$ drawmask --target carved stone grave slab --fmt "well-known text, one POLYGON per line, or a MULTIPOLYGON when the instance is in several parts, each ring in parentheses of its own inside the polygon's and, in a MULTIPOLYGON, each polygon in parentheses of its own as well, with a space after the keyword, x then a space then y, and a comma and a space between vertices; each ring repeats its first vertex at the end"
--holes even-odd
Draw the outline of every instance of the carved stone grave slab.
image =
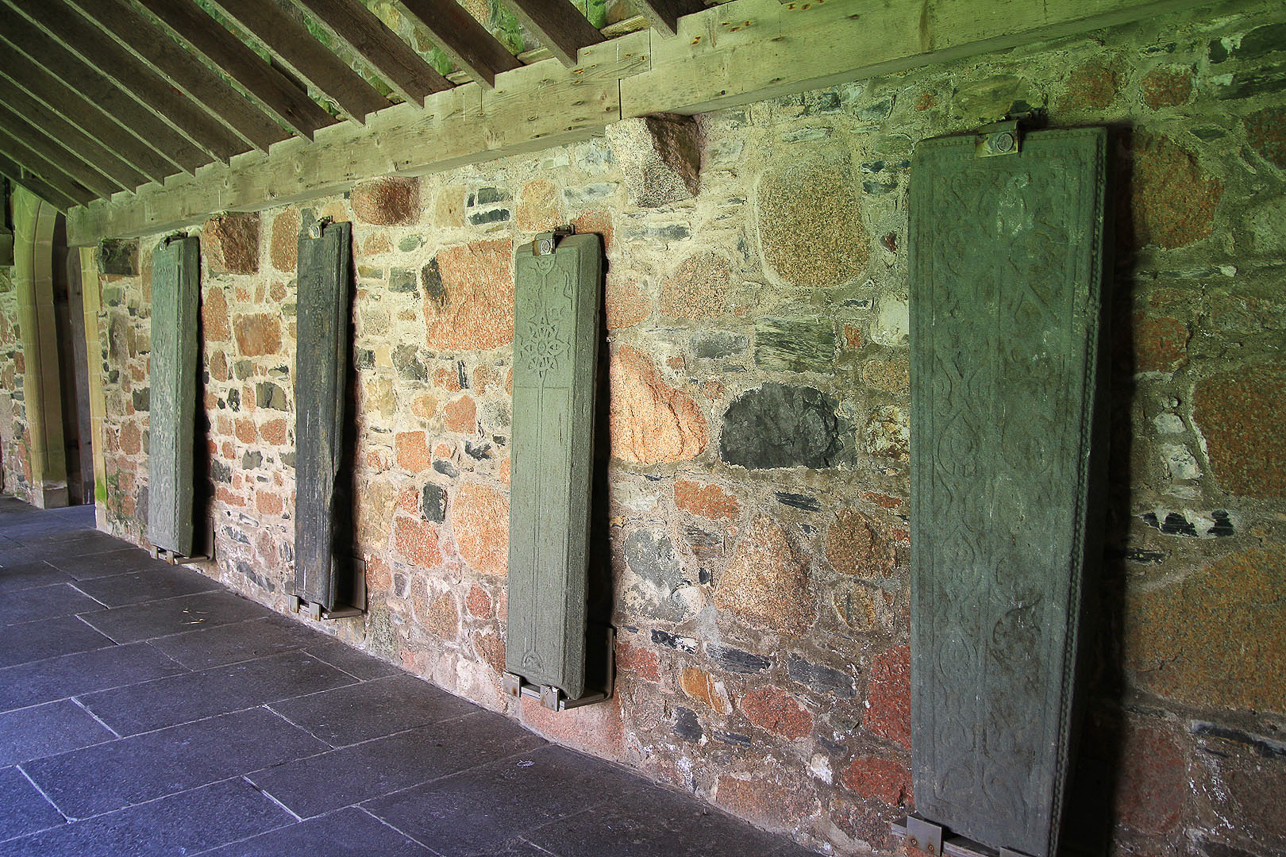
POLYGON ((1098 528, 1092 509, 1092 443, 1097 385, 1105 222, 1106 136, 1102 128, 1031 133, 1018 154, 976 158, 974 138, 930 139, 916 148, 911 189, 912 463, 912 684, 914 792, 917 814, 981 844, 1041 857, 1056 853, 1068 766, 1074 673, 1084 576, 1098 528))
POLYGON ((516 275, 509 571, 508 628, 505 669, 532 684, 558 687, 573 701, 585 693, 585 640, 596 380, 601 294, 601 250, 598 235, 584 234, 564 238, 553 253, 536 256, 530 243, 516 250, 516 275))
POLYGON ((153 545, 181 556, 189 556, 193 546, 194 450, 197 410, 200 281, 199 238, 168 238, 153 251, 148 476, 148 539, 153 545))
POLYGON ((296 506, 295 513, 296 595, 329 611, 336 607, 337 572, 334 548, 337 515, 348 511, 336 509, 336 479, 342 462, 349 346, 349 323, 351 280, 351 224, 334 223, 323 226, 319 237, 301 236, 298 245, 297 343, 295 377, 296 417, 296 506))

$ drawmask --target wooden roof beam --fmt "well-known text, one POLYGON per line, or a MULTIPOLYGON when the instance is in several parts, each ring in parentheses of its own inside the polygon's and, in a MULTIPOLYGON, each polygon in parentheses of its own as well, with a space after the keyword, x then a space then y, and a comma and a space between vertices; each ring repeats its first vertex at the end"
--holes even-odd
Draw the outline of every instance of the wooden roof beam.
POLYGON ((122 187, 98 171, 90 164, 72 152, 62 147, 24 119, 7 108, 0 107, 0 129, 12 139, 38 155, 72 179, 94 192, 99 198, 108 198, 118 191, 133 189, 122 187))
POLYGON ((431 33, 440 49, 451 59, 458 69, 462 69, 474 80, 486 88, 494 88, 496 75, 521 67, 522 63, 479 22, 454 0, 402 0, 403 7, 431 33))
POLYGON ((218 117, 258 149, 264 151, 272 144, 288 138, 292 135, 212 70, 179 45, 166 30, 122 0, 65 0, 109 33, 135 57, 148 63, 170 82, 218 117))
POLYGON ((248 150, 251 146, 147 66, 109 38, 77 12, 56 0, 5 0, 9 9, 17 11, 33 21, 62 46, 83 60, 83 66, 134 97, 215 159, 228 163, 232 156, 248 150))
POLYGON ((107 148, 113 151, 156 182, 161 183, 168 176, 180 172, 181 168, 139 138, 99 106, 43 69, 28 61, 15 51, 0 50, 0 74, 12 83, 13 87, 0 87, 0 101, 20 111, 22 99, 15 97, 23 90, 107 148))
POLYGON ((702 0, 635 0, 635 5, 638 10, 648 21, 651 26, 667 37, 677 35, 678 19, 683 16, 704 10, 706 7, 702 0))
POLYGON ((88 161, 123 188, 132 190, 152 180, 126 160, 66 120, 52 109, 29 95, 16 85, 5 86, 0 93, 0 106, 6 105, 13 114, 20 115, 64 146, 88 161))
POLYGON ((454 86, 358 0, 292 0, 296 5, 308 13, 336 39, 345 42, 375 68, 405 100, 422 106, 426 97, 433 92, 444 90, 454 86))
POLYGON ((210 0, 221 12, 256 38, 287 68, 333 101, 348 118, 364 125, 367 114, 392 106, 388 100, 308 31, 296 9, 279 5, 278 0, 210 0))
MULTIPOLYGON (((629 34, 584 51, 584 64, 570 71, 543 61, 506 74, 495 93, 466 86, 434 94, 422 110, 406 104, 374 115, 368 128, 345 125, 327 130, 312 147, 292 140, 265 154, 242 155, 235 169, 214 165, 195 177, 178 176, 160 188, 146 187, 135 197, 95 202, 68 215, 69 244, 81 247, 103 238, 149 235, 201 222, 217 211, 255 211, 336 193, 358 182, 391 174, 422 175, 588 139, 616 120, 667 112, 696 113, 991 53, 1209 5, 1207 0, 1079 0, 1074 4, 1015 4, 1010 0, 945 0, 926 18, 924 0, 830 0, 824 3, 780 3, 775 0, 734 0, 680 20, 679 38, 658 41, 648 30, 629 34)), ((1195 14, 1174 20, 1176 27, 1200 20, 1195 14)))
POLYGON ((570 68, 576 65, 579 50, 604 41, 604 37, 569 0, 507 0, 508 4, 520 20, 564 66, 570 68))
POLYGON ((205 13, 190 0, 135 0, 213 64, 243 87, 280 121, 301 137, 311 140, 318 129, 335 123, 335 119, 310 98, 308 94, 205 13))
POLYGON ((3 130, 0 130, 0 152, 16 163, 21 167, 78 204, 84 205, 97 198, 94 192, 86 188, 40 155, 18 142, 3 130))
POLYGON ((210 156, 105 76, 79 59, 74 54, 9 7, 0 4, 0 34, 15 49, 25 55, 30 62, 44 69, 121 121, 130 130, 184 170, 190 172, 212 160, 210 156))
POLYGON ((76 201, 44 182, 28 173, 19 164, 0 153, 0 172, 14 183, 23 187, 61 211, 66 212, 78 205, 76 201))

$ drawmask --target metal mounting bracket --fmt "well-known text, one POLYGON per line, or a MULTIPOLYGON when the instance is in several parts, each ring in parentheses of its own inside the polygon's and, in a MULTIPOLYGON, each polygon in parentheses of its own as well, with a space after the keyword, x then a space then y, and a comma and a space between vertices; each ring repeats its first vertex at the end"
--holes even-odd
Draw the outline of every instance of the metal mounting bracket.
POLYGON ((575 228, 573 224, 565 227, 560 227, 552 231, 538 234, 533 242, 533 254, 537 256, 549 255, 555 252, 558 242, 571 235, 575 234, 575 228))
POLYGON ((942 857, 1028 857, 1028 855, 1008 848, 992 849, 960 836, 950 835, 942 826, 915 816, 908 816, 904 823, 895 822, 890 826, 894 835, 904 839, 907 857, 942 857))
POLYGON ((347 618, 362 616, 364 611, 356 607, 348 606, 338 607, 333 610, 327 610, 318 602, 309 602, 298 595, 289 595, 288 604, 292 612, 305 612, 314 620, 321 620, 347 618))
POLYGON ((1021 150, 1023 130, 1018 119, 1013 119, 981 127, 976 133, 975 157, 992 157, 1018 154, 1021 150))
POLYGON ((502 689, 506 694, 515 698, 526 697, 538 699, 543 707, 555 711, 564 711, 604 701, 611 697, 615 679, 614 668, 615 629, 608 627, 604 635, 606 646, 606 665, 605 688, 589 692, 575 699, 569 699, 560 688, 550 685, 540 685, 529 682, 518 674, 508 672, 502 673, 502 689))

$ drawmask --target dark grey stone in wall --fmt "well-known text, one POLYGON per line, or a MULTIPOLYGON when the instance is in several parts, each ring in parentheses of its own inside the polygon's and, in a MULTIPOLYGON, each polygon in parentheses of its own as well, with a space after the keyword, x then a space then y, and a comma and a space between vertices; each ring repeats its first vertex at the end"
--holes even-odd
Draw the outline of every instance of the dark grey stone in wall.
POLYGON ((723 461, 750 469, 801 467, 816 469, 831 467, 839 463, 844 448, 843 436, 848 427, 838 414, 836 400, 814 388, 770 383, 746 392, 732 403, 725 414, 719 453, 723 461))

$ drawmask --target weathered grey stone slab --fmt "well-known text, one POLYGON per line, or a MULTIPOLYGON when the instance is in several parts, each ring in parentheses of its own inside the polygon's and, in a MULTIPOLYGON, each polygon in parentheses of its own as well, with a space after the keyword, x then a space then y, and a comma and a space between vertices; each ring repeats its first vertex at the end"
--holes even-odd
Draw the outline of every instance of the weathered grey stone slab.
POLYGON ((1099 128, 1031 134, 1019 155, 975 159, 973 138, 929 140, 917 147, 911 188, 912 456, 912 684, 914 792, 917 814, 983 844, 1040 857, 1056 853, 1067 771, 1082 581, 1098 526, 1091 511, 1091 441, 1094 421, 1104 245, 1105 133, 1099 128))
POLYGON ((565 237, 554 254, 535 256, 531 244, 517 248, 515 315, 508 617, 506 669, 533 684, 556 686, 572 700, 584 695, 586 614, 596 379, 601 293, 601 250, 597 234, 565 237))
POLYGON ((197 407, 199 324, 199 238, 168 238, 153 252, 149 424, 148 538, 153 545, 183 556, 190 556, 193 541, 194 453, 197 407))
POLYGON ((334 548, 337 516, 341 512, 335 508, 336 480, 342 460, 348 362, 351 278, 351 224, 334 223, 323 226, 319 237, 301 236, 298 245, 297 343, 295 381, 296 405, 296 595, 329 611, 335 609, 337 594, 337 568, 334 548))

